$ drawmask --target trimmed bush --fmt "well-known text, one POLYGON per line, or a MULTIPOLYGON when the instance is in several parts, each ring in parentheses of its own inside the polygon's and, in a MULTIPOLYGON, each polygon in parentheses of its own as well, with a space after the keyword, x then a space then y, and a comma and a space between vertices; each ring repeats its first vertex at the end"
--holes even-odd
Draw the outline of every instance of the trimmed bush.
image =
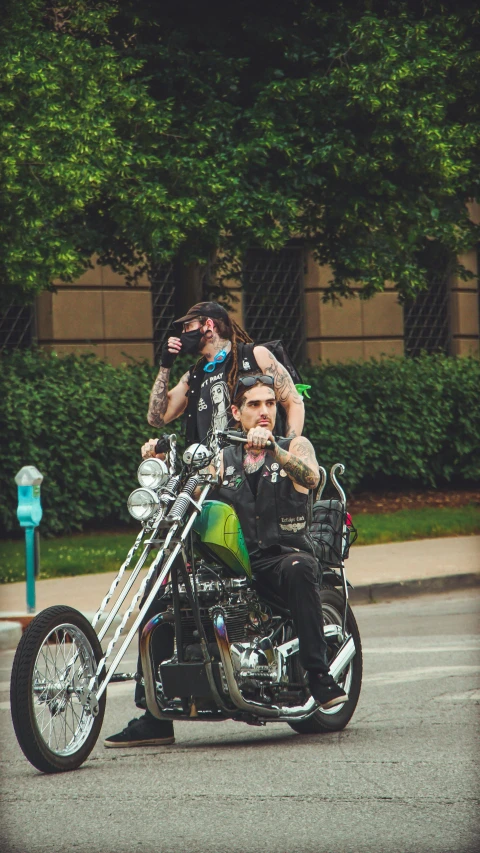
MULTIPOLYGON (((3 533, 17 532, 15 475, 23 464, 35 464, 45 476, 42 492, 44 515, 41 526, 42 533, 63 533, 89 526, 127 521, 126 498, 135 485, 140 445, 153 434, 146 420, 149 393, 157 370, 144 362, 114 368, 93 356, 59 357, 35 350, 4 356, 0 362, 0 476, 1 488, 0 521, 3 533)), ((305 434, 314 442, 320 464, 328 468, 335 461, 343 461, 347 469, 344 480, 350 490, 389 478, 425 486, 480 480, 480 362, 474 358, 459 359, 427 356, 417 359, 389 359, 364 363, 330 364, 302 369, 304 380, 312 385, 311 400, 306 402, 307 417, 305 434)), ((179 377, 186 361, 175 366, 179 377)), ((167 428, 179 432, 179 422, 167 428)))

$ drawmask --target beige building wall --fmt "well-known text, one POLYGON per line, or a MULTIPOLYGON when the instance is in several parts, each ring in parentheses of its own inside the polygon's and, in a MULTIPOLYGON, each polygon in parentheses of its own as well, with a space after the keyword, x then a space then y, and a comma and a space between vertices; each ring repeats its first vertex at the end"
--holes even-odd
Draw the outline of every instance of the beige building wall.
MULTIPOLYGON (((92 352, 114 365, 127 362, 132 358, 153 361, 153 328, 150 284, 146 276, 136 287, 128 287, 123 277, 95 263, 77 282, 70 284, 58 283, 56 294, 44 293, 37 299, 37 331, 39 344, 60 354, 92 352)), ((356 295, 337 304, 322 302, 330 276, 329 268, 320 266, 308 254, 304 277, 307 356, 310 361, 345 361, 404 354, 403 311, 392 285, 387 285, 385 291, 366 301, 356 295)), ((450 291, 451 355, 479 354, 479 305, 478 278, 466 281, 452 280, 450 291)), ((243 295, 237 281, 232 281, 230 285, 237 299, 232 316, 243 326, 243 295)), ((477 275, 477 251, 473 250, 460 258, 464 266, 477 275)))
POLYGON ((110 268, 94 264, 93 268, 87 271, 77 282, 71 284, 57 283, 57 293, 42 293, 37 302, 37 332, 39 344, 46 349, 54 350, 60 354, 92 352, 114 365, 134 359, 146 359, 153 363, 153 336, 151 295, 149 281, 145 276, 135 287, 128 287, 123 276, 116 273, 110 268))
POLYGON ((466 269, 471 271, 477 277, 464 281, 458 278, 453 279, 450 286, 451 350, 452 355, 463 355, 480 354, 479 304, 478 255, 477 249, 459 256, 459 260, 466 269))
POLYGON ((342 300, 340 304, 324 303, 323 298, 331 277, 330 268, 319 266, 310 254, 306 259, 305 285, 305 300, 307 356, 312 363, 319 361, 343 361, 365 359, 387 355, 404 355, 403 332, 403 311, 392 285, 387 285, 385 292, 381 293, 366 301, 359 298, 360 287, 355 289, 356 293, 354 297, 342 300))

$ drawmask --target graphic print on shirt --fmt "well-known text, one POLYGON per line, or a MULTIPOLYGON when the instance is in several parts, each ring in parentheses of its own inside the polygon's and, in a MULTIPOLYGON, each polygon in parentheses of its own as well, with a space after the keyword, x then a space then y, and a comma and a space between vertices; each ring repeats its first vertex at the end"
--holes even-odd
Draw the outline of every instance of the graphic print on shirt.
POLYGON ((226 430, 228 426, 229 417, 228 413, 229 399, 228 385, 225 381, 221 380, 214 383, 210 388, 213 409, 212 424, 213 430, 226 430))

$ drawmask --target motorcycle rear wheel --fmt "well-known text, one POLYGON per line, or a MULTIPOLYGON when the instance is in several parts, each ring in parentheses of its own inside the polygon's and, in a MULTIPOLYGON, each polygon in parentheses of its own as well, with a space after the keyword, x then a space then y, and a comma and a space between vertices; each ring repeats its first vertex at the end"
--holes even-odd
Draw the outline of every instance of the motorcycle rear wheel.
MULTIPOLYGON (((306 734, 316 734, 328 732, 339 731, 346 727, 356 708, 361 690, 363 665, 360 635, 356 621, 350 606, 347 608, 347 633, 352 635, 357 652, 348 667, 338 680, 339 685, 347 692, 349 697, 348 701, 329 710, 320 709, 307 719, 302 721, 289 723, 292 729, 299 733, 306 734)), ((328 585, 320 585, 324 625, 337 624, 341 629, 343 609, 343 595, 336 589, 328 585)), ((301 666, 297 656, 295 656, 296 677, 300 679, 305 678, 305 672, 301 666)))
POLYGON ((86 759, 95 745, 101 729, 105 709, 106 693, 99 700, 98 714, 94 717, 80 700, 80 691, 88 686, 103 655, 102 649, 96 633, 87 619, 78 610, 63 605, 47 608, 36 617, 25 632, 16 651, 11 678, 11 711, 14 728, 21 749, 32 765, 46 774, 76 770, 86 759))

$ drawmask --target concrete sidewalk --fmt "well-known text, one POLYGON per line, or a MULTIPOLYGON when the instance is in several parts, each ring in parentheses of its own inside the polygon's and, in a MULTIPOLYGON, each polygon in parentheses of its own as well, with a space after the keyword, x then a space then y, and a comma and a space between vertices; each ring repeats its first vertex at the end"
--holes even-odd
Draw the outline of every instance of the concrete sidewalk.
MULTIPOLYGON (((351 596, 352 603, 361 603, 393 597, 477 586, 480 582, 480 535, 448 538, 419 540, 381 545, 355 546, 351 549, 351 555, 346 564, 347 577, 354 587, 351 596)), ((37 613, 49 606, 59 604, 72 606, 90 616, 95 613, 115 577, 115 572, 65 578, 41 580, 36 583, 37 613)), ((25 610, 25 582, 0 585, 0 619, 16 621, 25 610)), ((13 648, 18 641, 18 627, 13 642, 13 648)))

